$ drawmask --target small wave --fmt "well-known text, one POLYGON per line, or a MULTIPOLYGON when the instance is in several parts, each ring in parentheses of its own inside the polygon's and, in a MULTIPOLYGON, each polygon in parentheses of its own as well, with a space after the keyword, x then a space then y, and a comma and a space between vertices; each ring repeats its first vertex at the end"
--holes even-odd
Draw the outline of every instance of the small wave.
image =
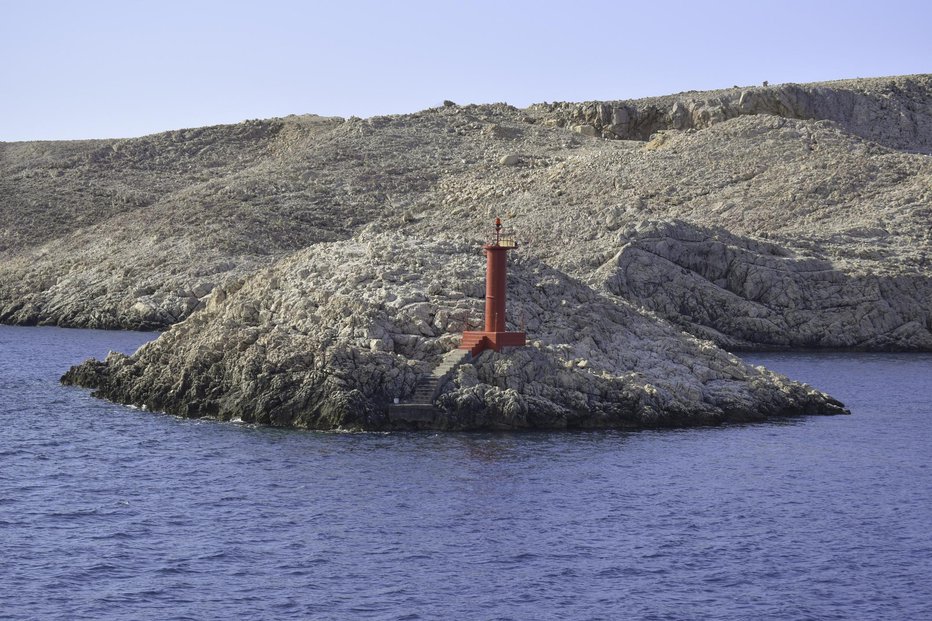
POLYGON ((90 540, 99 541, 129 541, 138 538, 138 535, 134 535, 130 533, 122 531, 100 534, 93 535, 89 537, 90 540))
POLYGON ((70 511, 57 511, 46 514, 46 517, 53 519, 69 520, 97 516, 99 513, 99 507, 70 511))
POLYGON ((83 570, 84 573, 93 574, 102 574, 110 576, 115 576, 124 572, 125 568, 106 562, 102 562, 91 565, 83 570))
POLYGON ((22 448, 15 448, 11 449, 0 450, 0 458, 13 457, 20 455, 32 455, 32 452, 22 448))

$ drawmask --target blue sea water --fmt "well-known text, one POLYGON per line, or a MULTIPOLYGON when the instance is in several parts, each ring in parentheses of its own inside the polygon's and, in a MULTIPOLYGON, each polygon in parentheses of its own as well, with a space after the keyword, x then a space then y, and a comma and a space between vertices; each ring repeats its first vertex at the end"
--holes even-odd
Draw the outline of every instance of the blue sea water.
POLYGON ((114 349, 128 352, 154 335, 45 328, 0 328, 0 619, 931 619, 932 603, 932 355, 762 354, 746 357, 831 392, 851 408, 852 416, 798 418, 769 423, 676 431, 493 434, 485 433, 318 434, 176 418, 106 403, 57 381, 69 365, 114 349))

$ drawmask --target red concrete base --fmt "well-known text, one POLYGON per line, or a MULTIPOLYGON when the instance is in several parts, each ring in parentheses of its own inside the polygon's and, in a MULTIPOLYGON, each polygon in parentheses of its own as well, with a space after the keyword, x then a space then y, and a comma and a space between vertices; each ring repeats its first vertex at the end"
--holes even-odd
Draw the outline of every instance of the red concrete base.
POLYGON ((523 332, 497 332, 475 331, 468 331, 463 333, 462 341, 458 349, 464 349, 469 350, 472 356, 476 356, 486 349, 492 349, 496 351, 501 351, 503 347, 520 346, 526 346, 526 334, 523 332))

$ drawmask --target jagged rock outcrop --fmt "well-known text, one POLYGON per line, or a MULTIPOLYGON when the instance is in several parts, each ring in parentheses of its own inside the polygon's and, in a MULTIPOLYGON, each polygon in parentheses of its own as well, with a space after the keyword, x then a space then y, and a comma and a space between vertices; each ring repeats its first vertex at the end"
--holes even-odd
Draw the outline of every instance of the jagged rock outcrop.
MULTIPOLYGON (((178 414, 320 429, 386 429, 394 426, 385 413, 389 402, 412 392, 418 377, 457 343, 457 336, 469 318, 480 319, 483 302, 482 257, 462 242, 425 240, 393 234, 367 233, 349 241, 317 245, 294 254, 255 274, 236 289, 214 289, 205 307, 130 356, 112 354, 103 362, 91 360, 68 371, 63 381, 97 389, 95 394, 117 401, 178 414)), ((473 365, 462 366, 439 399, 445 413, 431 426, 443 429, 488 429, 681 426, 764 419, 776 415, 840 413, 842 405, 816 390, 760 368, 750 367, 708 342, 690 336, 612 296, 608 296, 527 256, 512 269, 512 316, 522 320, 536 339, 531 346, 503 354, 484 352, 473 365)))
POLYGON ((844 348, 878 350, 895 349, 932 350, 932 309, 924 302, 932 298, 932 283, 926 275, 906 274, 893 278, 870 275, 849 276, 824 259, 798 255, 776 244, 733 235, 722 229, 701 228, 681 222, 645 223, 619 234, 620 251, 596 272, 594 279, 613 293, 673 319, 690 331, 732 349, 769 347, 782 348, 844 348))
POLYGON ((702 129, 733 118, 748 115, 771 115, 784 118, 834 121, 851 133, 890 148, 932 154, 932 109, 928 97, 932 82, 931 76, 919 75, 882 79, 843 80, 811 85, 786 84, 770 86, 741 87, 711 92, 688 92, 675 95, 632 101, 538 104, 531 109, 546 115, 549 124, 568 127, 581 134, 617 139, 649 140, 653 134, 666 130, 702 129))
MULTIPOLYGON (((818 291, 822 272, 839 274, 852 298, 861 298, 854 333, 827 299, 791 300, 803 304, 803 317, 793 306, 758 304, 754 312, 783 318, 772 322, 720 321, 704 299, 719 296, 712 267, 693 270, 657 302, 645 301, 635 286, 614 286, 615 295, 628 295, 697 334, 734 346, 812 345, 911 350, 928 348, 929 271, 932 266, 932 161, 928 153, 931 76, 904 77, 692 93, 628 102, 540 105, 521 110, 505 105, 442 107, 409 115, 348 120, 305 116, 175 132, 128 140, 0 144, 0 322, 139 329, 166 328, 202 308, 212 287, 230 288, 289 253, 314 244, 350 239, 368 226, 432 239, 438 234, 472 240, 499 214, 523 236, 524 252, 586 283, 628 243, 620 235, 645 221, 675 221, 706 229, 723 229, 750 242, 772 243, 801 260, 821 261, 831 267, 820 272, 794 271, 793 280, 803 290, 818 291), (628 110, 629 140, 604 140, 605 128, 621 124, 617 106, 628 110), (587 122, 593 131, 573 131, 587 122)), ((665 270, 654 266, 648 272, 660 277, 665 270)))
POLYGON ((682 425, 839 409, 826 395, 742 363, 708 341, 730 348, 815 347, 927 351, 932 349, 932 231, 932 76, 905 77, 691 93, 636 101, 538 105, 522 110, 504 104, 440 107, 408 115, 345 119, 305 116, 167 133, 135 139, 50 143, 0 143, 0 322, 169 330, 135 355, 87 363, 70 371, 65 381, 91 386, 110 399, 183 414, 317 428, 386 428, 385 404, 407 393, 442 353, 452 348, 466 318, 480 319, 483 269, 477 248, 491 219, 501 215, 523 243, 513 275, 512 319, 525 322, 534 347, 505 357, 487 353, 443 388, 441 428, 682 425))

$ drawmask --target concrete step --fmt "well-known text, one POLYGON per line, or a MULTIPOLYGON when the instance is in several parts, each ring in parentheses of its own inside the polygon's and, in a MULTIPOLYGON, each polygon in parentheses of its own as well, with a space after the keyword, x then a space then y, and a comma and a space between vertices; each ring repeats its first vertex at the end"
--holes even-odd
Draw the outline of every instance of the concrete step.
POLYGON ((431 404, 393 404, 389 406, 388 414, 391 421, 395 423, 413 424, 422 423, 432 423, 440 412, 438 409, 431 404))
POLYGON ((442 384, 457 367, 471 359, 470 351, 460 349, 450 351, 443 355, 440 363, 427 375, 419 379, 412 394, 403 403, 393 405, 394 411, 399 412, 398 408, 409 405, 423 407, 433 407, 433 402, 439 388, 442 384))

